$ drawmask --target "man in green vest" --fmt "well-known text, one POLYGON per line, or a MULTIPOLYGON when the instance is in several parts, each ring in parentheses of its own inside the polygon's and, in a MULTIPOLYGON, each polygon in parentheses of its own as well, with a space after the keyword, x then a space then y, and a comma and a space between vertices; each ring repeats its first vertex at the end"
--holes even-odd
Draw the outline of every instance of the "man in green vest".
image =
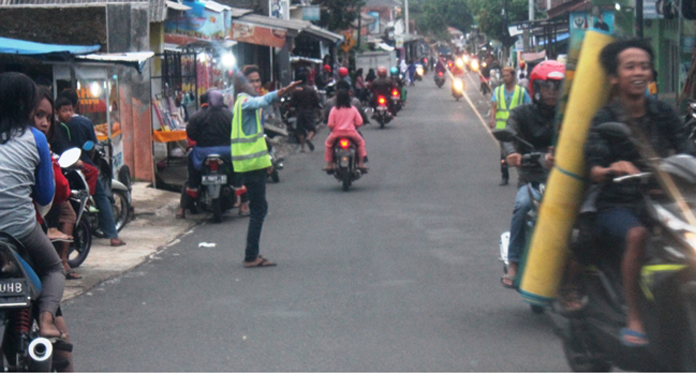
MULTIPOLYGON (((502 71, 502 77, 504 84, 496 88, 491 96, 491 107, 489 125, 490 129, 505 129, 510 110, 519 105, 531 103, 531 99, 526 90, 515 83, 515 72, 513 68, 509 67, 505 67, 502 71)), ((501 186, 507 185, 509 180, 509 173, 505 155, 501 147, 501 169, 502 179, 501 186)))
POLYGON ((259 255, 259 242, 264 219, 267 213, 266 189, 267 169, 272 166, 264 136, 261 109, 278 101, 283 95, 293 92, 301 82, 297 81, 284 88, 256 98, 253 92, 258 92, 257 87, 261 85, 261 81, 258 69, 252 66, 245 66, 242 70, 243 78, 235 71, 235 79, 237 95, 233 109, 233 113, 231 137, 231 152, 234 171, 241 176, 248 193, 250 202, 250 216, 244 262, 244 267, 248 268, 276 266, 276 264, 259 255))

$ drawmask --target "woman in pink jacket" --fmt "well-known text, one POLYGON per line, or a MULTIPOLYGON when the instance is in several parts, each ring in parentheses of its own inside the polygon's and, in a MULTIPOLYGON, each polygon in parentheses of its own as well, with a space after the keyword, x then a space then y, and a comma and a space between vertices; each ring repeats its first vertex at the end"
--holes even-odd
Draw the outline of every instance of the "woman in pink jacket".
POLYGON ((358 160, 358 168, 362 170, 367 170, 364 164, 364 160, 367 154, 364 140, 356 129, 363 124, 362 117, 357 109, 351 105, 351 97, 347 90, 342 90, 337 91, 336 101, 336 105, 330 112, 328 122, 328 126, 332 131, 326 140, 325 145, 325 159, 327 164, 324 170, 333 170, 333 156, 332 152, 334 143, 339 137, 347 137, 357 144, 358 160))

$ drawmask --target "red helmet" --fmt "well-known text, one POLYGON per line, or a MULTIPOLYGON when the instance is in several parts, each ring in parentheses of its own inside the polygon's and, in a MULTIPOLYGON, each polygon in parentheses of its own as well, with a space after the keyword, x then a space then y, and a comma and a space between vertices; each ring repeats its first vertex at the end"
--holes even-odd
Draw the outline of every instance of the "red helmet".
POLYGON ((345 67, 340 67, 339 70, 339 76, 342 78, 347 76, 348 74, 348 69, 345 67))
POLYGON ((323 71, 327 72, 331 72, 331 67, 327 64, 323 66, 323 71))
POLYGON ((520 69, 524 69, 526 65, 525 61, 520 61, 519 63, 519 67, 520 69))
POLYGON ((534 67, 530 74, 530 79, 529 84, 530 94, 535 102, 540 100, 539 90, 541 81, 554 81, 558 83, 559 86, 565 76, 565 65, 555 60, 548 60, 540 63, 534 67))
POLYGON ((382 66, 380 66, 377 70, 377 75, 380 77, 385 78, 387 75, 387 71, 386 67, 382 66))

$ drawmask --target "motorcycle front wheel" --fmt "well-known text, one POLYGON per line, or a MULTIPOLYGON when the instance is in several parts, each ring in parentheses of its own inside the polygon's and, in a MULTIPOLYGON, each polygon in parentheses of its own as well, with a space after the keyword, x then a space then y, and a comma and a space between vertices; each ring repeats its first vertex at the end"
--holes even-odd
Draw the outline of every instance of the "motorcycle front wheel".
POLYGON ((74 240, 70 247, 70 250, 68 254, 68 263, 71 268, 77 268, 83 263, 88 255, 91 248, 92 238, 90 227, 86 220, 82 219, 74 228, 73 235, 74 240))

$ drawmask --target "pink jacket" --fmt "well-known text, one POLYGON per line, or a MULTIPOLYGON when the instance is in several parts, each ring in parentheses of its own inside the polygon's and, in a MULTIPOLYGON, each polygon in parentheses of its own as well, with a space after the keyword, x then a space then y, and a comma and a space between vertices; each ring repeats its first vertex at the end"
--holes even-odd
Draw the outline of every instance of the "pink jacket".
POLYGON ((327 126, 333 131, 354 131, 363 124, 362 117, 358 111, 353 105, 349 108, 341 108, 333 107, 330 112, 327 126))

